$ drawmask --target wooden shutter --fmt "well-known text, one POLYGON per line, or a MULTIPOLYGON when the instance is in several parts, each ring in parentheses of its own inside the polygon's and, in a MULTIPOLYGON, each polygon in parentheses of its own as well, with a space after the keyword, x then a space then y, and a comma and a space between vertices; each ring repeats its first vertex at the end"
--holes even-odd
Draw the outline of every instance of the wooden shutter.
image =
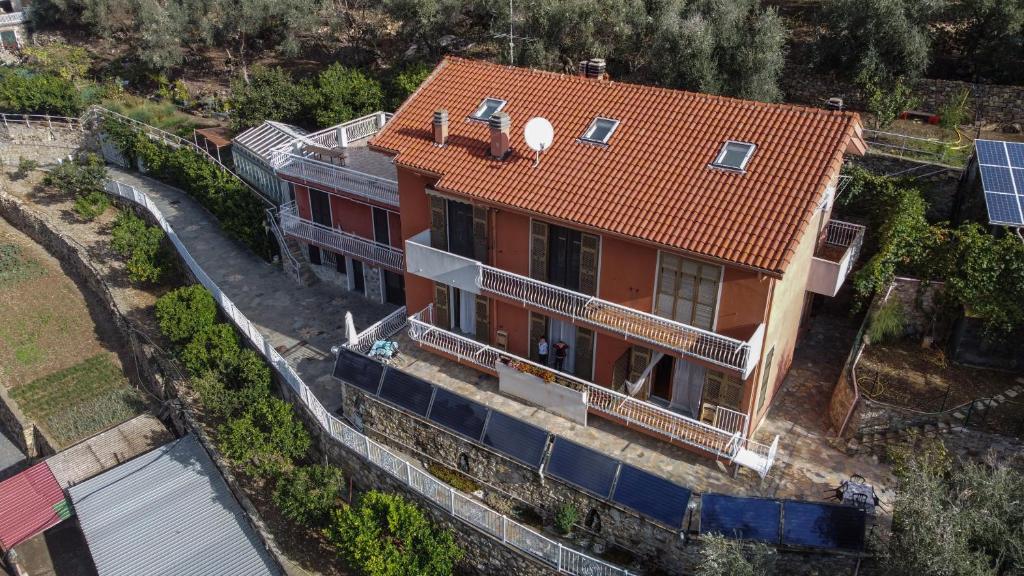
POLYGON ((627 379, 632 382, 636 382, 646 368, 650 363, 653 355, 652 350, 642 347, 634 346, 629 349, 630 356, 628 374, 627 379))
POLYGON ((447 230, 446 199, 436 196, 428 195, 430 207, 431 220, 430 237, 431 247, 442 250, 447 250, 448 246, 447 239, 447 230))
POLYGON ((769 351, 763 364, 762 365, 762 381, 758 399, 756 413, 760 413, 762 409, 769 392, 769 379, 771 372, 771 368, 774 352, 774 345, 769 351))
POLYGON ((544 222, 533 220, 531 223, 531 260, 530 273, 532 278, 546 282, 548 277, 548 225, 544 222))
POLYGON ((593 372, 594 335, 593 331, 585 328, 577 327, 576 332, 575 369, 575 375, 580 378, 586 380, 592 380, 593 372))
MULTIPOLYGON (((491 340, 490 331, 490 299, 484 296, 477 295, 475 298, 475 316, 476 322, 475 331, 477 340, 486 344, 490 344, 491 340)), ((463 293, 468 296, 468 293, 463 293)))
POLYGON ((626 349, 615 362, 613 365, 612 380, 612 389, 625 392, 625 388, 624 384, 629 373, 629 366, 631 353, 631 349, 626 349))
POLYGON ((579 280, 579 291, 588 295, 596 295, 598 286, 599 253, 600 239, 597 235, 582 233, 581 238, 579 280))
POLYGON ((743 384, 737 377, 717 371, 707 370, 703 395, 703 404, 715 404, 730 409, 739 411, 742 400, 742 392, 743 384))
POLYGON ((438 327, 446 330, 450 330, 449 289, 447 285, 439 283, 434 283, 434 324, 438 327))
POLYGON ((473 205, 473 240, 474 258, 478 261, 484 264, 489 264, 488 259, 488 207, 473 205))
MULTIPOLYGON (((530 314, 529 354, 529 358, 534 361, 540 361, 537 348, 537 343, 542 336, 546 337, 548 328, 548 317, 531 311, 530 314)), ((549 353, 553 352, 549 347, 549 353)))

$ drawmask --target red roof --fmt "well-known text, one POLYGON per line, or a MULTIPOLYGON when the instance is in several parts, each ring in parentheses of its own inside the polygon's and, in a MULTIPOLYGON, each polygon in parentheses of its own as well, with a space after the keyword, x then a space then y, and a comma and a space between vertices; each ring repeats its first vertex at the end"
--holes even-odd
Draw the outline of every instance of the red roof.
POLYGON ((770 104, 513 67, 447 57, 370 144, 374 148, 397 155, 395 164, 441 177, 436 189, 780 274, 785 268, 829 181, 841 168, 842 156, 852 140, 860 144, 860 122, 857 114, 778 104, 770 104), (511 156, 502 162, 489 157, 488 125, 467 119, 487 96, 508 101, 503 110, 512 117, 511 156), (541 115, 553 123, 556 138, 537 168, 533 166, 533 153, 525 144, 521 131, 529 118, 541 115), (744 174, 709 167, 728 139, 757 144, 744 174), (583 143, 578 140, 597 115, 620 121, 606 146, 583 143), (433 146, 431 124, 434 110, 448 109, 450 120, 448 144, 442 148, 433 146))
POLYGON ((42 462, 0 483, 0 549, 8 550, 70 516, 69 510, 62 490, 46 462, 42 462))

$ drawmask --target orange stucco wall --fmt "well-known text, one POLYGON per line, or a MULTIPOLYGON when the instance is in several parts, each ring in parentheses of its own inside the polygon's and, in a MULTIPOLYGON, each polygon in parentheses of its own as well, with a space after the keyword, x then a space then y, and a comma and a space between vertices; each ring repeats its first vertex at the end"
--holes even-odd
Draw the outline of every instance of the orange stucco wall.
POLYGON ((530 257, 529 253, 530 245, 530 218, 524 215, 499 209, 494 211, 491 245, 494 249, 494 263, 496 267, 525 276, 529 276, 530 257))
POLYGON ((529 311, 523 307, 499 301, 492 301, 492 330, 496 333, 499 329, 508 332, 508 352, 519 356, 528 357, 530 344, 529 339, 529 311))
POLYGON ((368 239, 373 239, 372 211, 370 206, 331 194, 330 196, 332 219, 335 226, 346 232, 368 239))
MULTIPOLYGON (((430 228, 430 216, 429 205, 425 189, 428 183, 422 176, 401 167, 397 167, 397 178, 401 212, 400 223, 401 237, 403 244, 405 240, 425 230, 430 228)), ((433 282, 414 274, 407 274, 405 287, 407 308, 410 314, 416 313, 432 302, 433 298, 433 282)))
POLYGON ((598 296, 603 299, 648 312, 653 310, 653 297, 657 267, 658 254, 655 248, 608 236, 602 236, 600 244, 600 270, 598 296))
POLYGON ((770 291, 771 279, 752 271, 736 268, 726 267, 723 272, 718 313, 715 327, 715 331, 734 338, 747 339, 764 320, 770 291))

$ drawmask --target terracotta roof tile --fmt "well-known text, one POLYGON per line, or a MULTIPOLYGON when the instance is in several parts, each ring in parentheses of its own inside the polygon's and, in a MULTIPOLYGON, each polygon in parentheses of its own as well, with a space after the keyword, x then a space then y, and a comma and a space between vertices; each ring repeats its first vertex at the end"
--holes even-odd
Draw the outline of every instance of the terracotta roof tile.
POLYGON ((442 176, 435 186, 441 190, 776 273, 785 269, 799 239, 852 137, 860 132, 858 115, 796 106, 763 103, 526 69, 447 57, 371 143, 371 147, 394 154, 398 165, 442 176), (503 110, 512 117, 511 156, 502 162, 489 157, 488 125, 467 119, 485 97, 497 97, 508 101, 503 110), (545 116, 555 127, 555 139, 538 167, 533 167, 533 153, 525 144, 521 127, 533 116, 545 116), (744 175, 708 167, 728 139, 757 144, 744 175), (606 147, 577 141, 596 115, 620 120, 606 147), (450 112, 449 142, 443 149, 433 145, 431 127, 433 111, 443 108, 450 112))

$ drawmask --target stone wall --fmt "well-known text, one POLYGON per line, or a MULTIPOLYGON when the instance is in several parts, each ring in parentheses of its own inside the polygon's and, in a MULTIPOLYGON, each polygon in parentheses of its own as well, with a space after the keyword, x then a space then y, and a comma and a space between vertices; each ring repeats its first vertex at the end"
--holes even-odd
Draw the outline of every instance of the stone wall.
MULTIPOLYGON (((966 89, 971 96, 969 100, 971 110, 977 112, 978 119, 985 125, 992 125, 997 128, 1006 128, 1014 124, 1024 123, 1024 86, 973 84, 959 81, 925 78, 914 85, 914 95, 921 99, 918 109, 935 113, 948 101, 966 89)), ((791 70, 782 76, 782 88, 785 95, 785 101, 819 107, 824 106, 824 101, 831 97, 841 97, 848 108, 862 111, 865 107, 864 97, 852 84, 827 75, 809 73, 803 70, 791 70)))
POLYGON ((4 430, 23 454, 30 458, 39 458, 56 453, 53 442, 46 436, 42 429, 38 427, 21 412, 16 403, 9 395, 6 387, 0 385, 0 429, 4 430))
POLYGON ((56 164, 58 159, 65 158, 82 148, 86 135, 79 130, 55 126, 49 129, 43 123, 37 128, 14 124, 0 125, 0 165, 9 166, 17 166, 21 158, 32 159, 44 166, 56 164))

